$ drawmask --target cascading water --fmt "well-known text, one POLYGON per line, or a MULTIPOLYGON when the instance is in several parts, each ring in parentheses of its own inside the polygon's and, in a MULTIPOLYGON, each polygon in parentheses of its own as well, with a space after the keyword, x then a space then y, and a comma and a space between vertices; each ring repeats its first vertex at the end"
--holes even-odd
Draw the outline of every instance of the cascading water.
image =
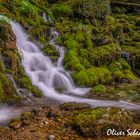
POLYGON ((27 35, 19 24, 11 21, 10 23, 12 27, 12 29, 16 36, 17 40, 17 47, 20 53, 21 51, 22 53, 22 63, 26 73, 30 78, 35 86, 36 86, 43 92, 46 97, 54 99, 61 102, 78 102, 87 103, 94 107, 105 106, 114 106, 123 107, 131 109, 140 109, 140 106, 138 105, 133 104, 121 101, 108 101, 96 100, 88 99, 80 96, 86 95, 85 94, 90 90, 87 88, 76 88, 72 79, 68 72, 65 71, 63 67, 63 60, 65 52, 64 48, 57 45, 56 44, 55 42, 58 36, 58 32, 53 28, 52 29, 50 42, 49 43, 55 47, 59 52, 60 53, 60 57, 58 59, 56 64, 53 64, 49 57, 48 56, 44 56, 40 49, 37 46, 37 45, 30 41, 27 35), (55 87, 59 87, 64 88, 64 92, 62 93, 58 92, 55 87))

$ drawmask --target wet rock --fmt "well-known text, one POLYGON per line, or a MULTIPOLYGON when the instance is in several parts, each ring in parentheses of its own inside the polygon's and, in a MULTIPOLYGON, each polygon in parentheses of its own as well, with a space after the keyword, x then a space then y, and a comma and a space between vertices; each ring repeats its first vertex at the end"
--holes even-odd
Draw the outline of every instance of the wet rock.
POLYGON ((120 108, 116 108, 112 107, 113 108, 100 108, 88 111, 83 112, 77 115, 74 119, 74 129, 75 129, 80 133, 85 136, 93 136, 106 135, 108 129, 114 129, 118 131, 124 131, 124 133, 127 129, 132 127, 133 121, 132 114, 128 111, 120 108))
POLYGON ((60 109, 65 110, 77 110, 86 109, 90 108, 90 105, 85 103, 81 103, 69 102, 71 103, 66 103, 62 104, 58 107, 60 107, 60 109))

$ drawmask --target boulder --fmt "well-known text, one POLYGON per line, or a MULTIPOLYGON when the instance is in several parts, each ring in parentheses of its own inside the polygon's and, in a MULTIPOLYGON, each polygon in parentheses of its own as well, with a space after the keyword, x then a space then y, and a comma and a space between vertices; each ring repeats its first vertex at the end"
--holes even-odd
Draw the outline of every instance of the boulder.
POLYGON ((31 120, 32 118, 32 113, 30 112, 25 112, 21 114, 21 120, 31 120))
POLYGON ((85 103, 80 103, 71 102, 67 103, 64 103, 59 106, 62 110, 77 110, 86 109, 90 108, 90 105, 85 103))
POLYGON ((74 119, 74 125, 73 123, 74 129, 75 129, 83 135, 86 136, 93 136, 106 135, 108 129, 114 129, 118 131, 125 131, 132 126, 133 122, 132 114, 128 111, 124 109, 111 107, 112 108, 99 108, 88 111, 83 112, 78 114, 74 119))

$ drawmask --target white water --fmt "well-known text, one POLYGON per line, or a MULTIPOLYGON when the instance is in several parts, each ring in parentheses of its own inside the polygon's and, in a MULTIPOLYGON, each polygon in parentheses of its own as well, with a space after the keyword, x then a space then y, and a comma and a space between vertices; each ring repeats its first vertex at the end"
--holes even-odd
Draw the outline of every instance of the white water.
POLYGON ((122 107, 130 109, 140 109, 140 106, 138 105, 133 104, 121 101, 110 101, 94 100, 81 97, 82 96, 86 94, 89 90, 88 88, 76 88, 76 87, 71 77, 68 72, 65 71, 63 67, 63 60, 65 52, 64 48, 59 46, 55 44, 55 42, 58 36, 58 32, 54 29, 52 29, 50 43, 52 45, 59 51, 60 55, 56 64, 55 63, 53 64, 49 57, 43 55, 43 54, 36 44, 35 44, 29 40, 28 35, 27 35, 19 24, 15 22, 10 22, 12 29, 16 36, 17 40, 17 44, 18 50, 22 52, 23 56, 22 63, 27 75, 29 76, 35 86, 36 86, 43 92, 46 97, 51 98, 57 100, 61 102, 74 102, 87 103, 94 107, 105 106, 111 106, 122 107), (65 89, 63 93, 60 93, 54 89, 58 87, 63 88, 65 89))
POLYGON ((53 23, 53 22, 49 16, 47 16, 44 12, 43 14, 43 18, 45 22, 48 22, 53 23))

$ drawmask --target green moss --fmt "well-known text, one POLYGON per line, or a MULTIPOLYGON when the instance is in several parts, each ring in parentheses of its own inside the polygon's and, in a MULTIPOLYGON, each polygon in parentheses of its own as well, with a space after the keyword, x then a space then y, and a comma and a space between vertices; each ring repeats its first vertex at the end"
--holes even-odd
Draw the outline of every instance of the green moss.
POLYGON ((86 48, 88 48, 88 49, 93 47, 93 43, 91 39, 91 36, 87 35, 86 38, 86 48))
POLYGON ((110 108, 99 108, 92 110, 83 112, 78 114, 74 119, 74 125, 76 130, 81 133, 85 136, 97 136, 106 134, 107 130, 109 129, 113 129, 117 130, 126 131, 127 128, 132 126, 133 122, 132 114, 126 110, 118 108, 113 108, 114 107, 110 108))
POLYGON ((90 63, 93 65, 98 66, 107 65, 111 63, 111 62, 119 57, 121 57, 120 52, 121 54, 121 50, 120 47, 116 44, 111 44, 107 45, 104 45, 100 47, 92 48, 94 49, 89 49, 88 54, 90 63))
POLYGON ((85 69, 92 68, 92 66, 90 62, 85 58, 80 58, 80 62, 85 69))
POLYGON ((20 118, 22 119, 20 120, 31 120, 33 117, 31 113, 32 112, 24 112, 25 113, 22 113, 20 118))
POLYGON ((77 50, 78 47, 79 49, 79 43, 77 41, 70 38, 70 40, 69 38, 66 42, 66 46, 68 50, 77 50))
POLYGON ((13 84, 4 74, 0 73, 0 101, 2 102, 6 102, 10 104, 16 103, 17 102, 21 100, 20 96, 18 95, 16 90, 13 84))
POLYGON ((87 125, 90 125, 95 126, 97 120, 102 117, 102 115, 106 113, 105 110, 106 109, 100 108, 99 109, 91 110, 93 111, 88 111, 81 113, 80 114, 76 116, 75 120, 76 122, 75 123, 79 125, 83 125, 87 127, 87 125))
POLYGON ((28 14, 26 13, 31 14, 29 13, 36 14, 37 12, 37 8, 34 6, 29 2, 25 0, 22 0, 21 5, 22 6, 21 9, 23 13, 24 14, 28 14))
POLYGON ((73 73, 73 77, 75 81, 78 85, 85 86, 89 85, 90 81, 88 77, 88 73, 87 75, 86 71, 81 71, 79 72, 75 72, 73 73))
POLYGON ((52 12, 55 18, 56 17, 57 18, 63 16, 61 17, 65 16, 69 16, 72 15, 72 9, 70 5, 62 4, 55 4, 51 7, 52 11, 52 12))
POLYGON ((0 58, 0 72, 2 72, 3 73, 5 69, 4 65, 2 60, 0 58))
POLYGON ((7 58, 5 62, 5 67, 8 69, 12 70, 14 74, 17 74, 18 68, 20 61, 20 59, 17 52, 15 51, 17 50, 13 50, 7 49, 9 50, 4 50, 4 52, 2 52, 4 57, 6 57, 7 58))
POLYGON ((108 16, 107 21, 108 24, 111 25, 115 24, 115 18, 112 16, 108 16))
POLYGON ((78 31, 80 32, 77 32, 75 36, 75 40, 79 42, 84 42, 85 40, 85 35, 82 31, 78 31))
POLYGON ((101 85, 98 85, 94 87, 90 90, 90 96, 91 94, 94 95, 98 95, 102 94, 106 92, 106 90, 105 86, 101 85))
POLYGON ((105 1, 99 0, 84 0, 82 1, 79 0, 75 1, 75 3, 73 7, 74 7, 74 12, 78 15, 84 18, 86 22, 87 20, 92 22, 92 23, 96 21, 97 19, 101 21, 107 19, 105 18, 109 15, 110 11, 110 1, 106 0, 105 1))
POLYGON ((41 97, 42 95, 41 91, 36 87, 33 86, 31 81, 28 77, 24 76, 24 78, 16 79, 17 82, 21 88, 25 88, 29 90, 33 95, 37 97, 41 97))
POLYGON ((64 103, 59 106, 62 110, 79 110, 86 109, 90 108, 90 105, 89 104, 81 103, 70 102, 68 103, 64 103))
POLYGON ((80 71, 84 69, 84 68, 80 63, 79 59, 75 56, 76 57, 72 57, 70 61, 69 59, 69 62, 66 63, 64 67, 66 68, 64 69, 68 69, 74 71, 80 71))
POLYGON ((71 60, 72 57, 76 57, 77 55, 75 51, 74 50, 70 50, 66 52, 64 59, 64 63, 65 63, 71 60))
POLYGON ((49 44, 44 47, 43 48, 43 52, 49 56, 53 56, 58 57, 59 56, 59 52, 55 49, 55 47, 49 44))
POLYGON ((94 67, 96 68, 92 68, 81 71, 77 73, 76 71, 73 75, 73 77, 74 79, 77 84, 83 86, 92 86, 96 85, 100 83, 102 84, 102 83, 106 84, 104 83, 108 83, 112 80, 109 70, 106 68, 98 68, 94 67))
POLYGON ((116 61, 111 64, 110 63, 109 69, 112 73, 114 77, 114 78, 116 81, 120 81, 124 79, 132 80, 136 80, 137 78, 136 77, 131 70, 130 66, 128 64, 124 59, 119 59, 121 60, 116 61))

